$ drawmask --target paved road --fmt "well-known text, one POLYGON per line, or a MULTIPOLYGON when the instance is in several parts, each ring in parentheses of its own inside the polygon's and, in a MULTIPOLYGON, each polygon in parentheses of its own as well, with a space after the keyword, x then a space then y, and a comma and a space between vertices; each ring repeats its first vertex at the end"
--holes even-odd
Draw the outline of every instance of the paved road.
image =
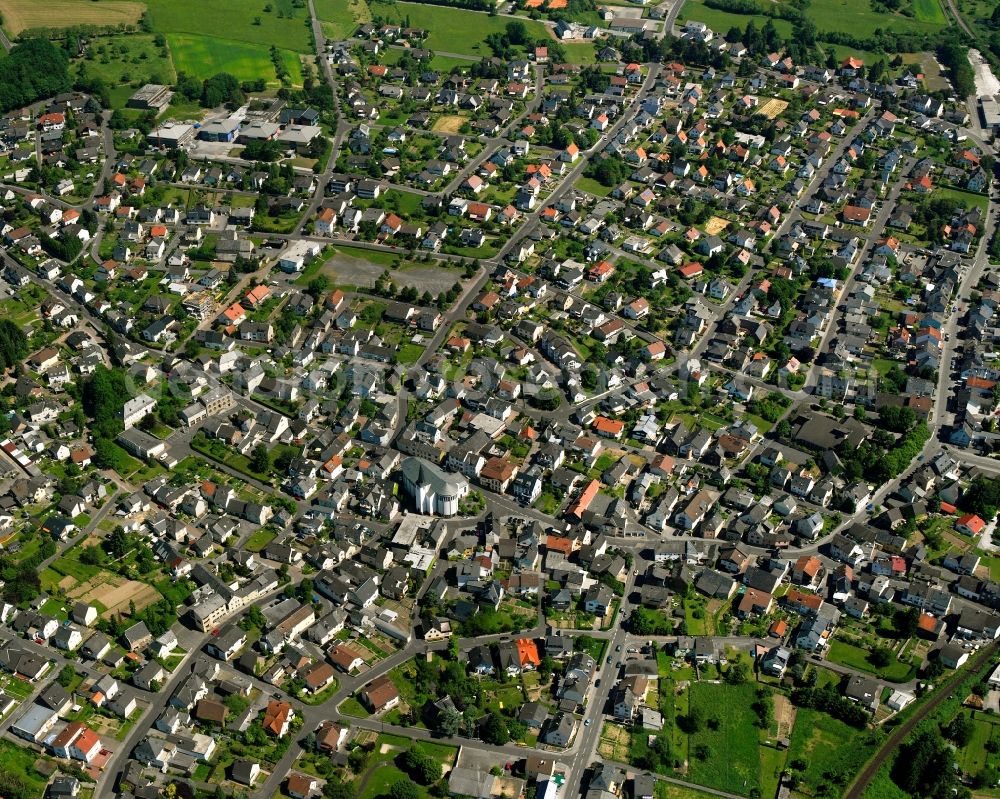
MULTIPOLYGON (((838 302, 849 295, 860 271, 867 262, 868 254, 881 236, 905 183, 909 180, 909 174, 917 160, 909 156, 901 166, 897 179, 883 201, 875 218, 872 222, 869 230, 862 234, 864 241, 857 254, 855 263, 839 295, 838 302)), ((830 315, 822 338, 816 349, 817 355, 825 353, 832 337, 839 332, 839 321, 843 313, 839 305, 830 315)), ((814 364, 808 374, 805 387, 815 386, 822 368, 814 364)))

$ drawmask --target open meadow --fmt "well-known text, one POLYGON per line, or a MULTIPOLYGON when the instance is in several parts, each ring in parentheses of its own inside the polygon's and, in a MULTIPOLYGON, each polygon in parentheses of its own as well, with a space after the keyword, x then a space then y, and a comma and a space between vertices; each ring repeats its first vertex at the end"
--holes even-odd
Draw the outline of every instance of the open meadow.
POLYGON ((158 83, 173 84, 177 78, 168 49, 156 46, 153 34, 122 34, 95 38, 89 46, 83 59, 74 62, 71 68, 75 74, 102 78, 108 85, 113 105, 120 108, 136 88, 146 83, 158 83))
MULTIPOLYGON (((805 15, 815 24, 818 31, 842 32, 861 37, 870 37, 878 28, 898 33, 934 34, 948 24, 939 0, 912 0, 913 17, 898 12, 889 14, 873 10, 870 0, 824 0, 809 4, 805 9, 805 15)), ((743 28, 752 20, 759 29, 769 18, 762 15, 746 15, 707 7, 702 0, 686 0, 678 18, 679 25, 685 20, 700 20, 723 35, 733 26, 743 28)), ((783 19, 773 19, 774 25, 780 35, 787 37, 791 31, 791 22, 783 19)))
MULTIPOLYGON (((460 9, 405 2, 400 2, 390 5, 376 5, 375 11, 383 15, 389 20, 404 23, 408 20, 410 25, 428 30, 429 34, 425 44, 430 50, 474 56, 489 56, 493 54, 484 41, 490 33, 503 33, 509 20, 503 17, 491 17, 484 13, 460 9)), ((529 39, 548 38, 545 26, 536 21, 524 20, 529 39)))

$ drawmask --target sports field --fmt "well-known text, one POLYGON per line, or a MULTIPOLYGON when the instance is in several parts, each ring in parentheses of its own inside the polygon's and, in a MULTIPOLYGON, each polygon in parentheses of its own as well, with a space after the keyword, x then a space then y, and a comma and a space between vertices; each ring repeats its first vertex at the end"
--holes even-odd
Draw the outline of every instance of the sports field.
POLYGON ((127 0, 0 0, 0 12, 5 30, 13 36, 27 29, 65 27, 76 25, 110 26, 122 24, 135 25, 145 9, 144 3, 127 0))
MULTIPOLYGON (((242 80, 264 79, 271 83, 276 83, 275 70, 270 58, 270 52, 267 46, 207 36, 180 34, 168 34, 167 38, 176 70, 201 78, 207 78, 220 72, 227 72, 242 80)), ((282 49, 282 57, 294 84, 301 85, 302 79, 298 53, 282 49)))

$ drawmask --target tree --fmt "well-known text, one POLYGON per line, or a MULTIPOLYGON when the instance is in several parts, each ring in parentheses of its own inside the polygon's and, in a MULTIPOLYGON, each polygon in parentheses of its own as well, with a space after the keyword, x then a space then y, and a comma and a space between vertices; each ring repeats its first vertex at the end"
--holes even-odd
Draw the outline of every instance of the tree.
POLYGON ((891 663, 892 659, 891 653, 886 647, 876 646, 869 653, 867 657, 868 661, 874 666, 878 668, 885 668, 891 663))
POLYGON ((971 718, 963 712, 958 714, 944 729, 944 733, 946 737, 955 743, 957 747, 962 748, 968 745, 975 729, 975 725, 971 718))
POLYGON ((914 608, 897 608, 893 615, 893 625, 896 631, 897 637, 903 640, 913 637, 917 632, 919 621, 919 611, 914 608))
POLYGON ((262 631, 266 626, 266 618, 260 609, 255 605, 251 605, 244 616, 240 623, 241 628, 247 629, 250 628, 256 628, 262 631))
POLYGON ((67 663, 60 671, 58 678, 58 683, 64 688, 68 688, 72 683, 75 677, 76 672, 73 666, 67 663))
POLYGON ((122 527, 117 527, 105 540, 104 545, 109 555, 115 559, 119 559, 125 556, 131 548, 131 543, 128 535, 122 527))
POLYGON ((325 784, 323 790, 323 796, 327 799, 354 799, 355 795, 354 787, 337 779, 330 779, 325 784))
POLYGON ((28 105, 39 99, 52 96, 71 89, 72 79, 69 73, 69 57, 64 49, 44 38, 29 38, 15 46, 0 59, 0 112, 28 105))
POLYGON ((79 555, 80 562, 86 565, 97 566, 103 566, 107 561, 107 556, 101 546, 95 545, 84 547, 79 555))
POLYGON ((420 799, 421 794, 417 786, 410 779, 402 779, 397 781, 391 786, 389 796, 393 799, 420 799))
POLYGON ((678 716, 676 722, 679 729, 686 734, 691 735, 701 730, 703 722, 702 713, 699 707, 691 707, 689 713, 678 716))
POLYGON ((270 469, 271 465, 270 455, 265 444, 262 443, 255 446, 251 453, 250 464, 250 469, 259 474, 267 474, 270 469))
POLYGON ((480 730, 480 736, 484 742, 498 746, 506 745, 510 739, 509 731, 505 721, 497 712, 492 712, 487 715, 482 724, 480 730))
POLYGON ((514 45, 524 45, 528 40, 526 24, 520 20, 510 20, 505 27, 506 36, 509 42, 514 45))
POLYGON ((971 482, 961 499, 961 507, 990 521, 996 516, 998 507, 1000 507, 1000 480, 984 476, 978 476, 971 482))
POLYGON ((320 274, 310 280, 306 290, 316 301, 327 291, 329 285, 329 279, 326 275, 320 274))
POLYGON ((956 775, 953 767, 954 759, 953 753, 935 730, 921 730, 913 740, 900 747, 891 772, 892 779, 898 786, 912 796, 928 797, 932 799, 945 799, 952 796, 952 790, 956 783, 956 775))
POLYGON ((81 399, 84 411, 93 422, 95 436, 113 439, 121 432, 124 426, 121 417, 121 408, 132 396, 123 370, 98 366, 94 373, 82 384, 81 399))
POLYGON ((734 684, 743 684, 749 682, 751 675, 750 666, 742 657, 730 663, 725 675, 725 679, 727 683, 734 684))
POLYGON ((673 632, 672 625, 663 615, 653 610, 642 607, 635 607, 632 612, 628 621, 629 630, 632 634, 641 636, 652 635, 670 634, 673 632))
POLYGON ((428 785, 440 779, 442 770, 441 763, 415 747, 411 747, 402 756, 401 766, 410 776, 414 780, 423 785, 428 785))
POLYGON ((462 722, 462 715, 456 711, 450 709, 440 712, 437 721, 436 728, 438 733, 443 737, 453 737, 458 735, 462 722))
POLYGON ((246 98, 240 83, 232 74, 224 73, 218 73, 203 82, 201 94, 201 103, 203 107, 210 108, 229 103, 241 105, 246 98))
POLYGON ((22 361, 28 353, 29 345, 27 338, 21 328, 9 319, 2 319, 0 323, 0 367, 4 370, 11 368, 22 361))

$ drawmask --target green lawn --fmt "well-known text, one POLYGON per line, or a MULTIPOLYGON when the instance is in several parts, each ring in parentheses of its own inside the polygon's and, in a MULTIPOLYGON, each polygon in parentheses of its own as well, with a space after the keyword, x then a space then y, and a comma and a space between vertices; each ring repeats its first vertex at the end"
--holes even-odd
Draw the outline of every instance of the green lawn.
POLYGON ((570 64, 591 65, 596 63, 596 47, 592 44, 588 42, 586 43, 565 43, 562 45, 566 54, 566 62, 570 64))
POLYGON ((385 192, 386 207, 400 214, 409 217, 419 212, 421 208, 423 197, 414 193, 395 189, 385 192))
MULTIPOLYGON (((167 37, 176 70, 204 79, 221 72, 227 72, 242 80, 252 80, 262 78, 272 84, 277 84, 274 67, 271 61, 268 45, 188 33, 169 33, 167 37)), ((301 85, 302 79, 297 51, 282 48, 280 52, 293 84, 301 85)))
POLYGON ((756 686, 751 684, 735 685, 695 682, 690 689, 690 705, 692 710, 698 707, 704 720, 702 728, 689 737, 689 764, 688 779, 698 784, 742 795, 751 786, 759 785, 761 776, 758 729, 754 724, 756 716, 749 706, 754 702, 756 686), (693 754, 701 746, 708 746, 708 756, 702 759, 693 754), (707 720, 718 719, 717 729, 712 729, 707 720))
MULTIPOLYGON (((310 29, 305 23, 309 13, 306 8, 295 9, 289 3, 285 9, 277 2, 271 2, 272 12, 264 12, 265 2, 256 3, 238 2, 231 0, 147 0, 149 21, 154 31, 170 34, 184 33, 216 39, 215 47, 225 48, 227 41, 261 46, 265 55, 272 44, 281 49, 310 54, 314 48, 310 29), (261 25, 254 24, 256 18, 260 19, 261 25), (278 18, 279 10, 284 16, 278 18)), ((176 49, 171 44, 178 70, 182 70, 176 49)))
POLYGON ((378 799, 389 794, 391 787, 400 780, 408 781, 417 789, 419 797, 423 799, 429 795, 426 788, 410 781, 404 772, 397 767, 394 762, 401 752, 414 748, 430 756, 444 767, 453 765, 457 751, 454 747, 426 742, 415 742, 408 738, 381 733, 375 741, 375 747, 369 762, 368 768, 362 779, 364 787, 357 796, 357 799, 378 799))
POLYGON ((343 701, 339 707, 340 712, 348 716, 353 716, 359 718, 368 718, 372 714, 354 697, 349 697, 343 701))
POLYGON ((249 537, 244 545, 244 549, 250 552, 260 552, 276 537, 276 533, 272 530, 265 528, 260 528, 249 537))
MULTIPOLYGON (((265 482, 270 480, 273 475, 258 473, 251 469, 249 458, 228 447, 221 442, 215 439, 200 438, 196 436, 192 441, 191 448, 248 476, 265 482)), ((263 401, 262 404, 273 406, 271 402, 263 401)), ((261 398, 257 396, 256 401, 261 402, 261 398)))
POLYGON ((978 207, 984 214, 988 204, 987 195, 966 191, 961 189, 948 187, 938 187, 934 193, 935 197, 951 199, 964 204, 968 207, 978 207))
POLYGON ((185 601, 193 592, 193 583, 186 579, 175 581, 169 577, 167 577, 153 583, 154 586, 164 598, 169 600, 173 603, 178 606, 182 605, 185 601))
POLYGON ((605 197, 609 195, 614 187, 605 186, 594 179, 587 177, 579 177, 575 184, 576 188, 580 190, 596 196, 605 197))
POLYGON ((913 0, 912 4, 914 12, 918 21, 930 23, 943 26, 949 23, 939 0, 913 0))
MULTIPOLYGON (((508 20, 500 16, 491 17, 484 13, 462 9, 405 2, 399 2, 392 5, 379 6, 379 11, 389 20, 428 30, 429 34, 425 42, 426 47, 432 50, 474 56, 491 56, 492 52, 484 41, 487 35, 494 32, 503 33, 508 20)), ((548 38, 545 28, 539 21, 524 20, 529 40, 548 38)))
POLYGON ((760 745, 759 750, 761 769, 761 796, 772 796, 776 795, 780 779, 786 763, 787 752, 777 746, 768 746, 760 745))
POLYGON ((476 62, 464 58, 435 55, 428 64, 431 68, 440 72, 446 72, 450 73, 454 67, 467 68, 476 62))
POLYGON ((828 661, 870 673, 890 682, 905 682, 911 679, 915 672, 915 667, 908 663, 900 662, 894 657, 888 666, 879 668, 870 663, 867 657, 869 653, 865 649, 833 637, 828 650, 828 661))
POLYGON ((551 492, 544 490, 534 505, 535 508, 543 513, 550 515, 554 515, 558 510, 561 504, 561 500, 551 492))
POLYGON ((424 347, 418 344, 408 343, 402 345, 397 353, 397 360, 400 364, 411 365, 415 363, 420 358, 424 351, 424 347))
POLYGON ((655 795, 656 799, 712 799, 715 795, 684 786, 668 783, 660 780, 656 782, 655 795))

